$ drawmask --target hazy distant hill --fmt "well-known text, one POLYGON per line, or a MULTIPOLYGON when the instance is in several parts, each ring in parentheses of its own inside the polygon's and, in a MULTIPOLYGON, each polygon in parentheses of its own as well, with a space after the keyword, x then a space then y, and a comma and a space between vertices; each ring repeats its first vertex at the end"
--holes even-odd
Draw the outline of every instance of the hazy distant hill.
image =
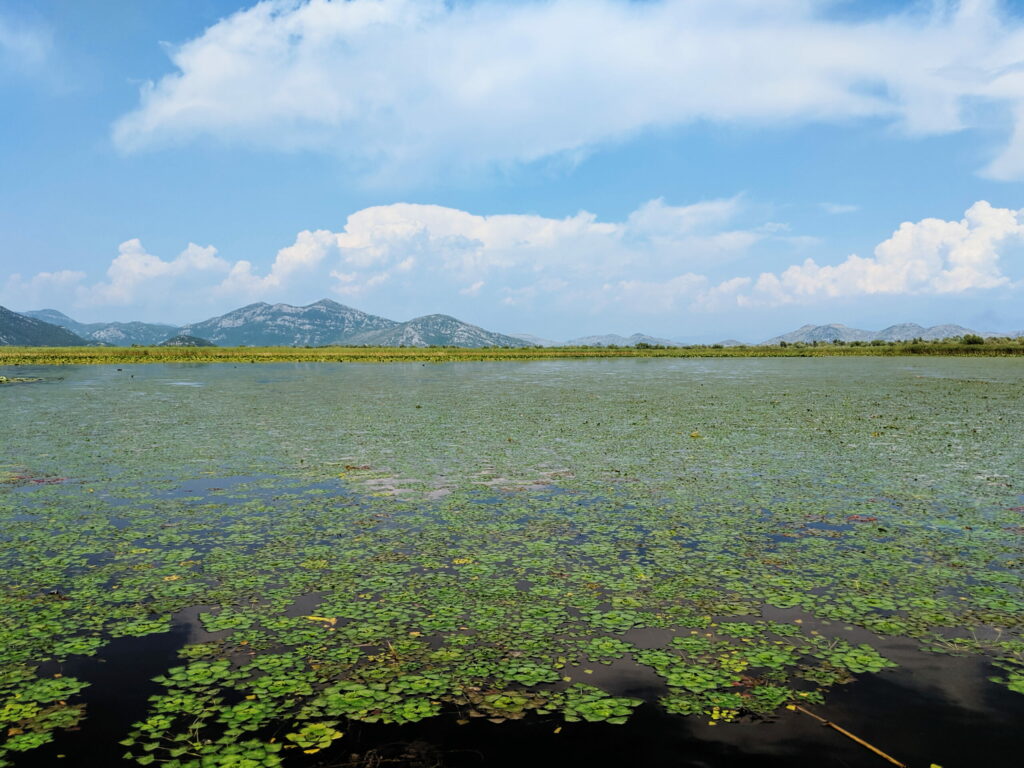
POLYGON ((959 325, 948 324, 924 327, 915 323, 901 323, 876 331, 853 328, 840 324, 814 325, 805 325, 793 331, 764 341, 762 345, 773 345, 781 342, 794 343, 829 342, 837 340, 846 342, 855 341, 871 341, 877 339, 887 341, 898 341, 919 338, 930 341, 962 336, 966 334, 975 334, 984 336, 1003 335, 991 333, 981 333, 959 325))
POLYGON ((88 323, 81 323, 54 309, 26 311, 24 315, 64 328, 87 340, 97 341, 116 346, 129 346, 133 344, 146 345, 155 345, 178 333, 178 328, 170 325, 146 323, 137 321, 128 322, 88 323))
POLYGON ((466 347, 481 347, 504 346, 516 347, 529 346, 529 343, 520 338, 490 332, 447 315, 436 314, 416 318, 404 323, 397 324, 390 328, 360 334, 349 339, 349 343, 362 345, 381 346, 421 346, 442 345, 466 347))
MULTIPOLYGON (((125 323, 81 323, 54 309, 37 310, 31 313, 42 328, 50 324, 82 335, 76 343, 92 342, 124 346, 131 344, 189 346, 208 344, 226 346, 317 346, 334 345, 424 346, 439 345, 470 347, 503 346, 529 346, 533 343, 512 336, 491 332, 446 315, 429 315, 403 323, 366 313, 325 298, 308 306, 255 303, 207 320, 180 327, 135 322, 125 323)), ((68 344, 71 337, 63 337, 68 344)))
POLYGON ((387 330, 398 325, 395 321, 365 313, 330 300, 326 299, 301 307, 284 304, 255 303, 205 321, 184 326, 181 333, 205 339, 222 346, 319 346, 348 343, 355 336, 373 331, 387 330))
POLYGON ((563 343, 529 334, 515 333, 508 335, 529 345, 543 347, 557 347, 562 346, 563 343))
POLYGON ((213 347, 217 345, 205 339, 193 336, 181 334, 161 342, 158 346, 173 347, 213 347))
POLYGON ((770 345, 777 344, 781 342, 794 343, 801 342, 808 343, 816 341, 823 342, 828 342, 837 340, 846 342, 853 341, 869 341, 872 337, 871 332, 853 328, 841 324, 815 325, 807 324, 791 332, 766 340, 761 344, 770 345))
POLYGON ((886 340, 902 340, 920 337, 925 340, 938 340, 972 334, 987 336, 996 334, 980 332, 958 325, 950 324, 938 325, 926 328, 917 325, 918 332, 911 332, 911 327, 917 324, 905 324, 901 326, 892 326, 880 332, 882 338, 886 340), (893 332, 893 328, 908 328, 901 332, 893 332))
POLYGON ((643 334, 636 333, 627 338, 616 334, 597 335, 577 338, 564 342, 564 346, 634 346, 639 343, 644 343, 653 345, 676 346, 676 342, 666 339, 648 336, 643 334))
POLYGON ((87 344, 86 340, 65 328, 0 307, 0 345, 11 346, 83 346, 87 344))

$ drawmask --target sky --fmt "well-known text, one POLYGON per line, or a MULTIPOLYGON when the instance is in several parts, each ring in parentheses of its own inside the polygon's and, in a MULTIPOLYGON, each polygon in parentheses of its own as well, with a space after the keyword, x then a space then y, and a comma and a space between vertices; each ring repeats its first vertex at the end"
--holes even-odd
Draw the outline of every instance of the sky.
POLYGON ((873 330, 898 322, 957 323, 982 331, 1024 331, 1024 1, 764 0, 189 0, 5 0, 0 6, 0 305, 19 311, 54 307, 80 321, 139 320, 180 324, 202 320, 256 301, 308 304, 325 297, 396 321, 441 312, 493 330, 563 340, 589 334, 640 332, 681 341, 762 340, 804 324, 837 322, 873 330))

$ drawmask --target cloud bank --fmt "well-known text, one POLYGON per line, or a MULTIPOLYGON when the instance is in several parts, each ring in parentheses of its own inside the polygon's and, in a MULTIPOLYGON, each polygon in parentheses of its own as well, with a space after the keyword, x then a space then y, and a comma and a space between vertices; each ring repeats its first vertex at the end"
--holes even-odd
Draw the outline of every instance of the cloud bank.
POLYGON ((128 152, 205 137, 269 149, 326 151, 375 171, 504 165, 581 152, 649 130, 700 122, 759 125, 882 119, 910 136, 957 132, 998 114, 1009 135, 983 171, 996 179, 1024 179, 1024 26, 992 0, 915 4, 910 11, 859 21, 840 20, 829 13, 834 2, 734 0, 549 0, 453 2, 442 0, 266 0, 224 19, 169 53, 176 71, 143 87, 138 108, 116 122, 113 133, 116 144, 128 152))
POLYGON ((960 222, 928 218, 915 223, 906 222, 888 239, 876 246, 873 257, 850 256, 837 265, 819 265, 813 258, 792 266, 778 274, 763 273, 754 281, 734 282, 731 291, 740 307, 758 304, 776 305, 828 298, 880 295, 954 295, 1009 286, 1012 282, 1002 271, 1001 262, 1004 247, 1018 244, 1024 236, 1024 212, 992 207, 988 202, 980 201, 970 207, 960 222))
POLYGON ((522 214, 482 216, 449 207, 402 203, 367 208, 351 214, 341 230, 302 231, 263 271, 248 260, 228 261, 213 247, 192 244, 171 260, 148 253, 138 239, 122 243, 103 280, 90 283, 84 272, 68 271, 10 276, 0 291, 1 302, 28 309, 45 305, 77 308, 146 307, 148 311, 190 308, 199 317, 255 300, 307 302, 329 293, 358 306, 423 306, 424 311, 452 311, 471 307, 482 312, 503 306, 511 317, 542 312, 550 314, 678 317, 685 313, 721 313, 789 306, 812 306, 842 298, 999 295, 1021 289, 1010 276, 1020 270, 1024 246, 1024 212, 977 202, 958 221, 929 218, 902 224, 868 256, 850 255, 843 259, 806 258, 781 270, 756 272, 759 248, 770 246, 790 253, 823 248, 817 241, 791 236, 780 223, 740 226, 747 207, 739 197, 673 207, 659 199, 643 204, 621 222, 602 221, 586 211, 561 219, 522 214))

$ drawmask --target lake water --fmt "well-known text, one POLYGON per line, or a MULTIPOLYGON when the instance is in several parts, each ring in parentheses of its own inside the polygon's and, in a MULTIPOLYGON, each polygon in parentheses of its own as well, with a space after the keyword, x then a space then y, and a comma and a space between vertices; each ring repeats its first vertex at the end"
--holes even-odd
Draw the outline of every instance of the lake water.
POLYGON ((0 385, 0 623, 0 765, 401 765, 863 766, 884 765, 884 759, 792 706, 824 716, 910 766, 1014 765, 1024 744, 1024 361, 1008 359, 809 358, 692 360, 656 359, 393 365, 303 364, 0 368, 0 376, 42 376, 44 382, 0 385))

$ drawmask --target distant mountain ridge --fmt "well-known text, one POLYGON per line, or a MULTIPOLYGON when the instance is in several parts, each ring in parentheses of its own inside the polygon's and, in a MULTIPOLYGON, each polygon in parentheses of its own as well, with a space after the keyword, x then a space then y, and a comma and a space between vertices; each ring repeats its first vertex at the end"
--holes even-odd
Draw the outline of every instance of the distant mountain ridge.
POLYGON ((555 341, 529 334, 519 333, 514 333, 509 335, 518 341, 525 342, 529 345, 543 347, 555 347, 562 346, 560 342, 555 341))
POLYGON ((433 345, 467 347, 482 347, 497 346, 520 347, 525 345, 523 339, 487 331, 479 327, 461 321, 448 315, 435 314, 416 318, 408 322, 397 324, 390 328, 362 333, 350 338, 348 343, 373 346, 429 346, 433 345))
MULTIPOLYGON (((327 298, 305 306, 257 302, 204 321, 183 326, 136 322, 81 323, 56 310, 46 309, 19 313, 0 307, 0 345, 53 346, 107 345, 122 346, 137 345, 298 346, 455 346, 459 347, 588 346, 686 346, 684 342, 637 333, 627 337, 616 334, 587 336, 559 342, 527 334, 500 334, 443 314, 432 314, 400 322, 354 309, 327 298)), ((979 332, 953 323, 926 327, 913 323, 899 323, 875 332, 835 323, 820 325, 809 324, 764 341, 760 345, 787 343, 899 341, 918 339, 933 341, 968 335, 1024 337, 1024 331, 1013 333, 979 332)), ((730 338, 717 345, 734 346, 745 343, 730 338)))
POLYGON ((617 334, 610 334, 580 337, 565 342, 564 346, 592 346, 596 347, 615 346, 634 346, 640 343, 667 346, 679 346, 676 342, 669 340, 638 333, 634 333, 627 338, 617 334))
POLYGON ((807 324, 793 331, 763 341, 760 345, 776 345, 781 342, 792 343, 804 343, 842 341, 847 342, 857 341, 868 342, 875 340, 890 341, 904 341, 919 338, 926 341, 934 341, 972 334, 984 336, 993 336, 1016 335, 976 331, 959 325, 947 324, 925 327, 915 323, 901 323, 876 331, 853 328, 842 324, 835 323, 823 325, 807 324))
POLYGON ((393 346, 422 346, 441 345, 469 347, 508 346, 523 346, 523 342, 510 336, 491 332, 446 315, 428 315, 405 322, 399 322, 360 311, 327 299, 303 307, 281 304, 255 303, 204 322, 183 326, 181 333, 202 338, 222 346, 317 346, 340 345, 393 346))
POLYGON ((401 322, 363 312, 327 298, 306 306, 258 302, 231 311, 223 315, 180 327, 137 322, 123 323, 81 323, 56 310, 50 309, 30 311, 17 316, 58 326, 82 337, 78 343, 103 343, 117 346, 142 345, 195 345, 202 343, 223 346, 318 346, 341 345, 408 346, 451 346, 472 347, 505 346, 518 347, 531 344, 512 336, 492 332, 447 315, 434 314, 401 322))
POLYGON ((327 299, 301 307, 280 303, 272 305, 262 302, 251 304, 202 322, 182 326, 180 333, 205 339, 221 346, 322 346, 346 342, 354 336, 370 332, 390 329, 400 324, 394 321, 357 310, 327 299))
POLYGON ((128 346, 135 344, 150 346, 159 344, 178 332, 178 327, 169 325, 146 323, 135 321, 130 322, 88 323, 81 323, 54 309, 26 311, 20 314, 64 328, 86 340, 117 346, 128 346))
POLYGON ((7 346, 85 346, 89 342, 65 328, 0 307, 0 345, 7 346))
POLYGON ((179 334, 156 345, 166 347, 213 347, 217 345, 205 339, 187 335, 179 334))

